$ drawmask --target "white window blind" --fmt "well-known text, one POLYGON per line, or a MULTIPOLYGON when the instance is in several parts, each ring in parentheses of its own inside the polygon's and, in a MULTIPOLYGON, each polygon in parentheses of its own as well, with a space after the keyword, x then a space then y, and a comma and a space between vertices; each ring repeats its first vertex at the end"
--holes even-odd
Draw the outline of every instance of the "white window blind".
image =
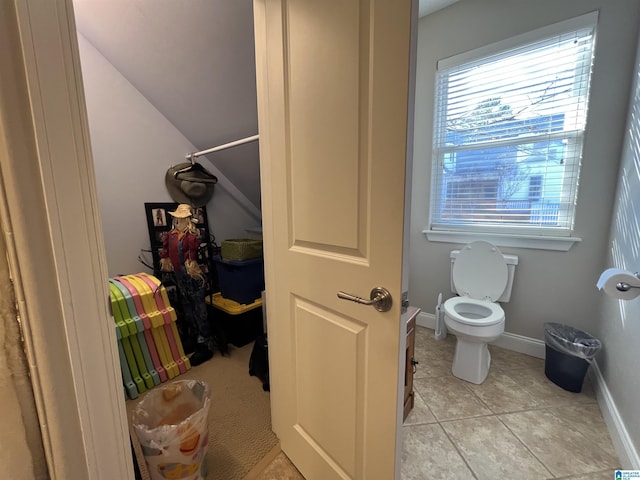
POLYGON ((578 187, 597 15, 590 14, 510 40, 508 47, 503 43, 483 48, 439 62, 436 80, 430 230, 470 231, 530 235, 569 236, 572 231, 578 187))

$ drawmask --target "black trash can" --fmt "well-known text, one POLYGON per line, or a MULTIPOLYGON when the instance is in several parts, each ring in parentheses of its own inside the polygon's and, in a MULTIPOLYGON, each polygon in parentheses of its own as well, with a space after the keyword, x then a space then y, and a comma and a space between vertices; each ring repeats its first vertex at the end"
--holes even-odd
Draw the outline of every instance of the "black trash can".
POLYGON ((546 352, 545 363, 545 375, 555 384, 568 391, 576 393, 581 392, 585 375, 593 358, 601 348, 601 342, 588 333, 570 326, 548 321, 545 325, 545 348, 546 352))

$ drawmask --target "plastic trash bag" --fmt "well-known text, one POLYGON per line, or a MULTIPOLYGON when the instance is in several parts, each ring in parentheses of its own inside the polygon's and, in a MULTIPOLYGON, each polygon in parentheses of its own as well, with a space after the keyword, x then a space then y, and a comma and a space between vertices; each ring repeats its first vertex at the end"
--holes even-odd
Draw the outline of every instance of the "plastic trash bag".
POLYGON ((601 341, 589 334, 573 327, 553 322, 547 322, 545 325, 545 340, 546 344, 557 351, 576 357, 581 358, 591 363, 593 358, 601 348, 601 341))
POLYGON ((152 480, 180 479, 185 480, 200 480, 206 478, 205 455, 208 443, 208 414, 210 406, 210 390, 207 384, 201 381, 189 380, 180 380, 151 390, 135 409, 132 418, 133 429, 140 444, 152 480))

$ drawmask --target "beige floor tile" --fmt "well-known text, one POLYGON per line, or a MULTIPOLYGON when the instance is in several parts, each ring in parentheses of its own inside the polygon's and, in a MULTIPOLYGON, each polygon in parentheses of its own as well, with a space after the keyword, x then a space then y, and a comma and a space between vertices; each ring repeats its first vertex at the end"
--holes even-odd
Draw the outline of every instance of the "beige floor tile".
POLYGON ((608 453, 613 457, 617 456, 601 412, 597 404, 583 404, 551 408, 544 410, 551 413, 569 427, 580 432, 604 451, 608 453))
POLYGON ((499 478, 517 478, 521 480, 542 480, 552 477, 551 473, 543 466, 507 427, 494 416, 445 422, 441 424, 445 431, 463 456, 467 463, 479 480, 491 480, 499 478))
POLYGON ((450 376, 455 346, 455 337, 449 335, 446 340, 436 341, 433 337, 433 331, 422 327, 416 327, 416 338, 414 356, 419 363, 417 366, 414 378, 425 378, 441 376, 450 376))
POLYGON ((422 397, 438 421, 466 418, 493 414, 465 385, 467 383, 452 376, 420 379, 414 380, 414 388, 422 397))
POLYGON ((452 376, 451 370, 452 366, 453 358, 449 359, 439 357, 433 358, 425 357, 418 354, 415 358, 419 363, 417 366, 414 378, 430 378, 444 376, 452 376))
POLYGON ((575 393, 567 391, 550 381, 544 374, 544 369, 530 368, 526 369, 510 370, 503 372, 528 393, 540 406, 549 406, 572 405, 578 403, 592 403, 596 402, 595 395, 589 381, 585 381, 582 393, 575 393))
POLYGON ((616 467, 618 463, 617 458, 601 448, 598 444, 568 425, 546 410, 537 410, 524 412, 499 415, 499 417, 508 427, 555 476, 564 476, 597 472, 616 467))
POLYGON ((541 402, 538 400, 522 387, 503 371, 498 371, 492 370, 485 381, 479 385, 469 383, 467 387, 473 391, 494 413, 504 413, 520 411, 532 409, 541 406, 541 402))
POLYGON ((472 479, 473 475, 458 452, 440 426, 436 424, 408 426, 403 427, 403 448, 401 474, 402 480, 421 480, 458 479, 463 480, 472 479))
POLYGON ((449 335, 442 340, 435 340, 435 333, 433 329, 427 328, 417 325, 416 328, 416 343, 420 343, 422 345, 429 345, 435 348, 449 348, 445 345, 455 345, 455 336, 449 335))
POLYGON ((611 480, 618 462, 598 406, 589 377, 585 378, 582 393, 576 394, 565 390, 549 381, 544 374, 544 361, 539 359, 490 345, 492 364, 488 378, 479 386, 454 378, 451 371, 456 339, 450 335, 444 341, 435 341, 432 330, 417 326, 416 331, 416 358, 420 363, 414 379, 417 406, 408 419, 410 425, 403 427, 409 449, 404 456, 408 463, 402 470, 404 479, 460 478, 562 478, 578 480, 611 480), (460 466, 460 455, 454 455, 432 421, 440 422, 465 458, 467 467, 475 468, 475 477, 460 466), (424 457, 424 466, 416 457, 424 457), (424 400, 425 410, 420 406, 420 400, 424 400), (454 463, 447 465, 447 457, 454 463), (458 473, 449 473, 449 467, 458 473))
POLYGON ((422 397, 418 392, 414 390, 414 406, 404 422, 405 426, 431 423, 435 423, 437 421, 431 411, 422 398, 422 397))
POLYGON ((536 368, 544 370, 544 360, 535 357, 512 351, 499 347, 493 345, 489 345, 489 350, 491 354, 491 369, 500 370, 511 370, 525 368, 536 368))
POLYGON ((434 330, 420 326, 421 325, 416 325, 415 333, 416 335, 415 339, 417 344, 423 345, 427 345, 432 342, 435 343, 434 334, 434 330))
POLYGON ((284 453, 280 453, 259 476, 256 477, 256 480, 304 480, 304 478, 287 457, 284 453))

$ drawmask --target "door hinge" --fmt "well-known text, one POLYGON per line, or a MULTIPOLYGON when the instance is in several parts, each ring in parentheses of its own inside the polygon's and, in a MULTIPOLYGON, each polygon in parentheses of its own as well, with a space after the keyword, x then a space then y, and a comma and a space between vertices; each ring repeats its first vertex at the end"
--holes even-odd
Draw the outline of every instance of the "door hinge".
POLYGON ((402 314, 406 313, 409 305, 408 295, 408 291, 404 291, 401 295, 401 312, 402 314))

